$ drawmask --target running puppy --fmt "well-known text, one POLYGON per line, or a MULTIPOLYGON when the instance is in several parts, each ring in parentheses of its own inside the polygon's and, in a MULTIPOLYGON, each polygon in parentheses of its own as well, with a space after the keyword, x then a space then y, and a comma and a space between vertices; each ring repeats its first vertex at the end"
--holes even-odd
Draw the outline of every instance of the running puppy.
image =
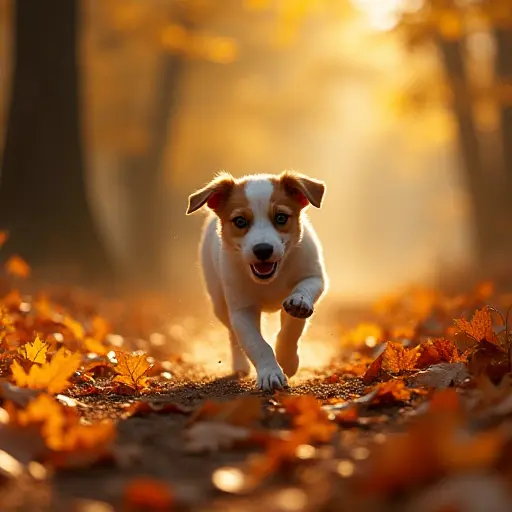
POLYGON ((280 389, 288 384, 285 374, 290 377, 296 373, 299 364, 298 342, 306 324, 306 319, 312 315, 314 307, 327 286, 321 247, 316 235, 303 211, 310 205, 320 208, 325 190, 325 183, 294 172, 284 172, 279 175, 258 174, 236 179, 226 173, 219 174, 205 187, 190 195, 187 214, 191 214, 205 205, 216 214, 208 219, 202 238, 201 257, 205 281, 217 317, 229 330, 232 353, 233 372, 246 376, 250 370, 247 356, 256 368, 258 386, 264 390, 280 389), (275 354, 260 332, 261 312, 273 312, 281 310, 281 327, 277 338, 275 354))

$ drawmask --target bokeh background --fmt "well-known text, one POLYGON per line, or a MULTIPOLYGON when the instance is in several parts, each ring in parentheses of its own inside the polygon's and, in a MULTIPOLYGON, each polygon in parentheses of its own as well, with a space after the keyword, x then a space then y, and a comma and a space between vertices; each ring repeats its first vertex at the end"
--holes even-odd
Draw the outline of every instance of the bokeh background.
POLYGON ((0 255, 20 254, 30 263, 35 277, 161 292, 197 308, 202 296, 197 254, 202 216, 185 217, 187 196, 222 168, 236 175, 294 169, 326 181, 329 188, 323 209, 310 212, 323 244, 331 283, 330 297, 341 303, 364 303, 381 294, 414 283, 450 287, 489 277, 507 286, 512 252, 510 229, 512 213, 512 3, 506 0, 47 0, 0 1, 0 140, 1 148, 0 225, 11 234, 0 255))

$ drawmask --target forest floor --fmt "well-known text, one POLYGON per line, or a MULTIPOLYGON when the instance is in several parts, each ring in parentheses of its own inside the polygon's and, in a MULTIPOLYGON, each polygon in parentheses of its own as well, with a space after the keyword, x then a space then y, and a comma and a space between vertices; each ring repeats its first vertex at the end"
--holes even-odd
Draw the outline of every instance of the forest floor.
MULTIPOLYGON (((372 320, 342 328, 338 315, 330 311, 331 326, 319 334, 312 331, 304 346, 304 367, 283 392, 263 393, 255 389, 253 376, 238 381, 227 374, 222 354, 216 356, 215 344, 226 337, 217 327, 205 324, 198 335, 189 319, 177 320, 166 330, 155 330, 162 322, 147 303, 109 305, 78 292, 27 293, 5 281, 0 318, 0 510, 5 511, 213 511, 417 511, 426 512, 512 510, 512 383, 509 360, 510 335, 501 314, 511 297, 497 295, 489 282, 463 295, 447 297, 433 290, 412 289, 381 301, 371 312, 372 320), (185 354, 189 336, 197 340, 191 355, 185 354), (306 369, 321 354, 325 363, 306 369)), ((313 321, 328 322, 322 315, 313 321)))

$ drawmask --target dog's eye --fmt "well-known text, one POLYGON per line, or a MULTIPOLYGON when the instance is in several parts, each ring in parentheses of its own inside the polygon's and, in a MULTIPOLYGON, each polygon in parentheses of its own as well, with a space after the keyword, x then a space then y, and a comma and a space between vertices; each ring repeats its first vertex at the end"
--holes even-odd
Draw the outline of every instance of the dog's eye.
POLYGON ((246 229, 249 225, 249 221, 242 216, 239 216, 232 219, 232 221, 237 228, 242 229, 246 229))
POLYGON ((277 213, 274 219, 275 224, 280 226, 284 226, 288 222, 289 216, 289 215, 282 213, 277 213))

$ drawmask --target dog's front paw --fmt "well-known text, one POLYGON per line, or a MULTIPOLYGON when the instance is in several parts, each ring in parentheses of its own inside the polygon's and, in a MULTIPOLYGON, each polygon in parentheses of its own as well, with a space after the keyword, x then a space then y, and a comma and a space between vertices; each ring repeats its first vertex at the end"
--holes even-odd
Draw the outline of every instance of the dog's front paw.
POLYGON ((307 298, 303 295, 298 293, 290 295, 283 303, 283 307, 287 313, 294 317, 303 319, 309 317, 313 314, 314 308, 312 302, 307 298))
POLYGON ((275 367, 269 367, 259 368, 257 371, 257 380, 258 386, 261 390, 266 391, 271 391, 275 389, 282 389, 287 386, 287 380, 284 374, 280 368, 276 365, 275 367))

